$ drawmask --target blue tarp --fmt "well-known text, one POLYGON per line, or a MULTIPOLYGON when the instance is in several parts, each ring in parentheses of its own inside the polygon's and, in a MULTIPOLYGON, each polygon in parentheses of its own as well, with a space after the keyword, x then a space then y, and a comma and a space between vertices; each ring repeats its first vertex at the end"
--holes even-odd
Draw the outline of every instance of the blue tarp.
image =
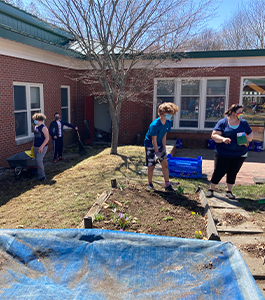
POLYGON ((87 229, 41 230, 18 230, 0 230, 0 299, 94 299, 188 299, 234 299, 264 299, 242 257, 236 247, 230 243, 166 237, 105 230, 87 229))

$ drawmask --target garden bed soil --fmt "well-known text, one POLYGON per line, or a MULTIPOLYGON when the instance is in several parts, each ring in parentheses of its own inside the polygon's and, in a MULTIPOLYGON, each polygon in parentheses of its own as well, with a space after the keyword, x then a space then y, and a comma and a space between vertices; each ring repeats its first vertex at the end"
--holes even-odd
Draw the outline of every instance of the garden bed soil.
POLYGON ((112 230, 121 230, 133 232, 185 238, 206 238, 207 234, 206 228, 207 224, 207 220, 203 216, 204 209, 200 202, 198 193, 190 194, 182 193, 181 187, 174 188, 179 192, 165 192, 163 186, 155 186, 156 191, 149 191, 145 184, 125 181, 117 186, 119 187, 113 190, 109 198, 108 198, 93 223, 93 228, 100 228, 112 230))

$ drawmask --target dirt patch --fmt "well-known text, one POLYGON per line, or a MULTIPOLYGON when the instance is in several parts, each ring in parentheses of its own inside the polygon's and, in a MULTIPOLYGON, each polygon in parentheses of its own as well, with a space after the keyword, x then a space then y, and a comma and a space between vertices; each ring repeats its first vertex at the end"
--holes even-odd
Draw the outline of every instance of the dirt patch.
POLYGON ((265 264, 265 243, 259 242, 261 243, 253 244, 246 244, 240 245, 240 249, 245 251, 249 253, 252 256, 258 258, 262 258, 263 260, 263 264, 265 264))
POLYGON ((149 191, 146 186, 140 183, 127 182, 114 189, 111 195, 108 199, 93 223, 93 227, 114 230, 120 230, 158 235, 179 237, 186 238, 202 238, 207 236, 206 229, 207 222, 203 216, 204 209, 201 204, 197 193, 191 194, 181 193, 181 188, 176 192, 165 192, 162 186, 160 190, 153 191, 149 191))
POLYGON ((247 218, 239 213, 231 212, 233 213, 225 213, 223 219, 224 220, 223 225, 238 225, 245 222, 247 219, 247 218))

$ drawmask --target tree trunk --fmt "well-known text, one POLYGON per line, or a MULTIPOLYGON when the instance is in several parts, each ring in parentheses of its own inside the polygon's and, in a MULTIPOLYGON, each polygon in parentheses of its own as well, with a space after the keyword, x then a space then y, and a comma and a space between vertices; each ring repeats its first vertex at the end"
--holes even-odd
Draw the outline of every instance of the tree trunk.
POLYGON ((119 131, 119 126, 116 121, 112 120, 112 135, 111 146, 111 150, 110 154, 118 155, 117 154, 118 141, 119 131))

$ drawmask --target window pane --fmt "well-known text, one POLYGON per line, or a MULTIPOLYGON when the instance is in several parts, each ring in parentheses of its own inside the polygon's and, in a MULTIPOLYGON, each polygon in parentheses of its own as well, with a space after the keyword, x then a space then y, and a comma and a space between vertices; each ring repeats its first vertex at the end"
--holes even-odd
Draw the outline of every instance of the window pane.
POLYGON ((207 80, 207 95, 225 95, 226 85, 226 80, 207 80))
POLYGON ((39 87, 30 87, 30 95, 31 105, 31 109, 38 108, 40 108, 40 91, 39 87))
POLYGON ((67 107, 68 105, 68 89, 66 88, 61 88, 61 106, 63 107, 67 107))
POLYGON ((181 97, 180 119, 180 127, 198 127, 198 123, 199 105, 199 97, 181 97), (193 122, 185 122, 190 119, 193 119, 197 121, 193 122), (187 120, 184 122, 182 122, 182 121, 187 120))
POLYGON ((253 125, 256 124, 264 126, 265 120, 265 78, 251 78, 247 79, 244 79, 243 84, 243 105, 245 114, 244 117, 246 119, 253 125))
POLYGON ((206 121, 205 124, 205 128, 214 128, 217 123, 217 119, 216 121, 206 121))
POLYGON ((205 119, 208 120, 218 120, 222 118, 223 118, 224 114, 225 101, 225 97, 207 97, 206 104, 206 112, 205 119))
POLYGON ((68 108, 63 108, 62 111, 62 120, 69 123, 68 116, 68 108))
POLYGON ((157 89, 157 95, 174 95, 174 82, 173 80, 169 81, 164 80, 160 80, 159 82, 158 80, 157 89))
POLYGON ((182 120, 180 120, 180 124, 179 127, 183 127, 196 128, 198 127, 198 121, 182 120))
POLYGON ((197 80, 182 80, 181 89, 181 95, 198 95, 200 94, 199 90, 199 86, 200 82, 197 80))
POLYGON ((27 113, 25 112, 21 113, 15 113, 15 129, 16 137, 20 137, 29 135, 28 134, 27 123, 27 113))
POLYGON ((26 87, 24 86, 14 86, 14 103, 15 111, 21 110, 25 110, 27 109, 26 102, 26 87))
POLYGON ((157 109, 158 107, 158 106, 162 104, 163 103, 167 102, 171 102, 174 103, 174 97, 158 97, 157 100, 157 109))

